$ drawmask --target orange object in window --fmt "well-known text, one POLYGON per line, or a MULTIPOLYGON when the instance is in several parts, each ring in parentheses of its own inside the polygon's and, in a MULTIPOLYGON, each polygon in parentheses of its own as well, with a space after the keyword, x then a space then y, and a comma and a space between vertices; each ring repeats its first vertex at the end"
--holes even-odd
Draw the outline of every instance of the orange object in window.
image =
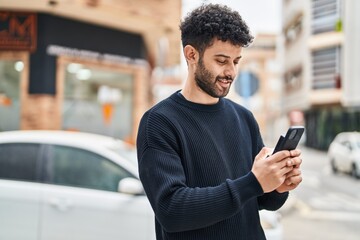
POLYGON ((3 96, 0 95, 0 105, 5 106, 10 106, 12 103, 12 101, 9 97, 3 96))
POLYGON ((112 117, 113 113, 113 104, 109 103, 104 103, 102 106, 103 117, 104 119, 105 124, 109 125, 111 122, 112 117))

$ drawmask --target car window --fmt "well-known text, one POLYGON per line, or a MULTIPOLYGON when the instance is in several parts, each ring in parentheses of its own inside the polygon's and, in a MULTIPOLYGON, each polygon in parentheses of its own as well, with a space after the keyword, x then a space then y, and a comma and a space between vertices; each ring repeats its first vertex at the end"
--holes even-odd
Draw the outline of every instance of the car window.
POLYGON ((130 173, 110 160, 95 153, 85 150, 67 146, 51 145, 50 157, 47 169, 50 174, 47 180, 51 183, 63 185, 87 188, 117 192, 118 188, 118 184, 121 179, 128 177, 133 177, 130 173))
POLYGON ((4 144, 0 144, 0 178, 7 179, 17 180, 32 181, 37 181, 37 163, 39 158, 40 148, 40 144, 20 143, 8 143, 4 144))

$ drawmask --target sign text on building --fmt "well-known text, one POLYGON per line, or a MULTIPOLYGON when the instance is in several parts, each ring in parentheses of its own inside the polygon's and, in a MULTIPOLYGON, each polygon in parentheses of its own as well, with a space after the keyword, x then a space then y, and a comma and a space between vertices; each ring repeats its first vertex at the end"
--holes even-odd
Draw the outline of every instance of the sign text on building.
POLYGON ((36 14, 32 13, 24 13, 16 12, 0 11, 0 50, 22 50, 34 52, 36 48, 37 32, 37 21, 36 14))

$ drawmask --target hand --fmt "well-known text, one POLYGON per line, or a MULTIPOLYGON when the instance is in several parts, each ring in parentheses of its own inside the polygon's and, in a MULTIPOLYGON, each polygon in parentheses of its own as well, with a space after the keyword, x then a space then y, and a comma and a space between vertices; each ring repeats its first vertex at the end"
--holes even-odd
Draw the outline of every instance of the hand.
MULTIPOLYGON (((252 170, 253 173, 259 182, 264 192, 270 192, 280 187, 288 176, 290 180, 293 176, 288 175, 294 168, 296 166, 301 164, 301 160, 298 156, 302 153, 298 150, 293 150, 290 154, 290 151, 280 151, 271 156, 267 157, 270 153, 272 149, 264 147, 255 158, 252 170), (290 157, 292 153, 295 157, 290 157)), ((282 187, 280 190, 281 191, 285 190, 282 187)))
POLYGON ((300 157, 301 152, 299 155, 295 155, 297 154, 296 152, 292 152, 292 156, 294 156, 293 160, 295 164, 293 170, 289 172, 286 176, 284 183, 277 188, 276 191, 278 191, 280 193, 286 192, 294 189, 301 183, 302 179, 302 177, 300 167, 302 160, 300 157))

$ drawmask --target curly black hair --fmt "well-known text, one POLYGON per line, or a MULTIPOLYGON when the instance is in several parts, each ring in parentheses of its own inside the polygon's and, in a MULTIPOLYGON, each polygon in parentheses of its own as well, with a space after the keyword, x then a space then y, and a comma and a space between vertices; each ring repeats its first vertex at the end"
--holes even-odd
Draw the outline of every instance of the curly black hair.
POLYGON ((190 45, 197 49, 201 55, 202 55, 206 48, 212 45, 213 41, 216 39, 223 41, 230 41, 232 44, 246 47, 253 41, 253 37, 250 33, 248 26, 243 20, 237 11, 234 11, 225 5, 215 4, 206 4, 197 8, 188 14, 180 25, 181 34, 181 38, 183 46, 190 45))

